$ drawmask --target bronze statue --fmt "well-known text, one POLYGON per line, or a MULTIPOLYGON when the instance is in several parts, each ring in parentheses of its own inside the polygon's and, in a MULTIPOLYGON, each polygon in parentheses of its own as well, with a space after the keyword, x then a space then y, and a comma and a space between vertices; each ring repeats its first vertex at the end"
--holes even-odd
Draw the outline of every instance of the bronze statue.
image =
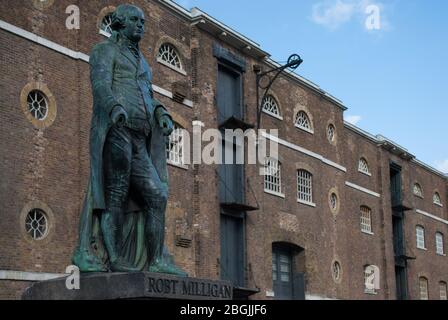
POLYGON ((122 272, 145 271, 167 273, 186 276, 184 272, 175 266, 164 245, 165 216, 168 194, 168 183, 165 146, 166 138, 174 130, 171 117, 163 105, 153 97, 151 69, 141 53, 138 45, 144 33, 145 18, 142 9, 132 5, 120 5, 113 14, 112 23, 113 34, 109 39, 96 45, 93 49, 90 57, 91 79, 94 103, 90 136, 90 180, 80 220, 79 243, 73 257, 73 263, 79 267, 82 272, 94 272, 105 271, 122 272))

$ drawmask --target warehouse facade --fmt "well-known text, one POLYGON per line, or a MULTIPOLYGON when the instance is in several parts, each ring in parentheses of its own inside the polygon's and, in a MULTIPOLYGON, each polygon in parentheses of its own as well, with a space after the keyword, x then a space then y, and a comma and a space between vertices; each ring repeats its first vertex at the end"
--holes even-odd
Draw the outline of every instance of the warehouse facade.
MULTIPOLYGON (((193 164, 184 161, 186 139, 182 130, 176 131, 167 142, 170 182, 170 197, 167 212, 166 242, 177 263, 193 277, 231 280, 242 295, 262 299, 447 299, 448 261, 445 247, 448 234, 448 178, 442 173, 422 163, 400 145, 381 136, 374 136, 344 121, 345 105, 313 83, 297 75, 284 73, 274 84, 263 104, 261 127, 267 130, 266 139, 278 143, 278 155, 266 158, 260 165, 193 164), (269 129, 278 129, 278 136, 269 135, 269 129), (264 166, 270 175, 259 175, 264 166)), ((5 1, 9 10, 0 12, 1 90, 0 101, 1 149, 0 298, 18 298, 31 282, 60 276, 71 263, 71 256, 77 242, 78 223, 89 171, 88 145, 92 100, 89 76, 88 55, 93 45, 106 39, 110 33, 110 15, 120 1, 5 1), (67 9, 72 4, 80 10, 80 29, 66 29, 67 9)), ((142 8, 147 18, 146 34, 139 47, 153 69, 155 96, 169 108, 177 127, 191 134, 208 129, 250 128, 256 124, 256 72, 278 66, 257 44, 198 9, 187 11, 169 0, 130 1, 142 8)))

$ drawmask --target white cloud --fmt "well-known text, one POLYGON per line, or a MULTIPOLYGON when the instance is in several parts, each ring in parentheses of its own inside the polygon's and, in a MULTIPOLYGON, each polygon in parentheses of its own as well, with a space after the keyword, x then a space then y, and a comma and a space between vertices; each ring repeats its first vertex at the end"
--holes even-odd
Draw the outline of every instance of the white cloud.
POLYGON ((365 30, 369 30, 365 22, 371 12, 366 8, 372 8, 372 5, 376 6, 379 10, 381 21, 381 25, 386 24, 383 13, 384 11, 384 6, 379 2, 374 2, 371 0, 324 0, 313 5, 311 18, 314 23, 321 25, 333 31, 337 29, 342 25, 355 19, 360 20, 365 30))
POLYGON ((444 160, 441 160, 435 161, 435 165, 437 169, 445 173, 448 173, 448 159, 444 160))
POLYGON ((362 117, 358 115, 350 115, 345 118, 345 122, 346 121, 354 125, 355 125, 362 120, 362 117))

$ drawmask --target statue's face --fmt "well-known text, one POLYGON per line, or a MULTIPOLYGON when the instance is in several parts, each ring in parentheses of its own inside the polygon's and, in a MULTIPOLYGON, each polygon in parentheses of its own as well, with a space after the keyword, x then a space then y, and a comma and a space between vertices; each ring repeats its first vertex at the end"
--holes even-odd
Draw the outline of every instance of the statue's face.
POLYGON ((125 27, 121 31, 124 35, 132 41, 138 42, 142 39, 144 32, 144 27, 145 21, 144 14, 141 9, 136 7, 132 7, 126 12, 125 16, 126 18, 124 23, 125 27))

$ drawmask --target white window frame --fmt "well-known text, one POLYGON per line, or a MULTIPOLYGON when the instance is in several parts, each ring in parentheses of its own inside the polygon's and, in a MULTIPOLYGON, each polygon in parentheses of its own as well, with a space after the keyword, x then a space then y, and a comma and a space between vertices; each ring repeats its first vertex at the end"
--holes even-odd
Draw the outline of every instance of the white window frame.
POLYGON ((420 300, 429 300, 429 291, 428 293, 429 286, 429 282, 427 278, 425 277, 419 277, 419 284, 420 300))
POLYGON ((264 171, 264 192, 280 197, 285 198, 285 194, 283 193, 282 182, 282 178, 281 174, 282 166, 281 162, 274 158, 269 157, 265 158, 264 171))
POLYGON ((360 209, 360 224, 361 232, 371 235, 373 235, 372 220, 372 209, 366 206, 361 206, 360 209))
POLYGON ((448 300, 448 286, 446 282, 442 281, 440 282, 439 283, 439 292, 440 300, 448 300))
POLYGON ((271 95, 267 95, 264 101, 263 102, 263 106, 262 110, 264 114, 265 113, 271 116, 280 120, 283 120, 283 117, 281 116, 280 109, 279 105, 276 99, 271 95), (271 106, 275 107, 278 113, 273 112, 265 108, 265 106, 269 103, 271 106))
POLYGON ((38 121, 44 121, 48 117, 50 105, 49 106, 49 101, 45 93, 40 90, 35 89, 30 91, 27 96, 27 99, 28 111, 33 117, 35 119, 38 121), (42 116, 43 117, 39 118, 38 117, 38 111, 42 116), (45 110, 44 114, 40 111, 43 109, 45 110), (36 108, 35 106, 37 103, 38 107, 36 108))
POLYGON ((313 174, 308 171, 304 169, 299 169, 296 174, 297 180, 297 200, 299 203, 314 207, 317 205, 313 201, 313 174))
POLYGON ((413 194, 418 197, 421 198, 423 198, 423 190, 422 186, 418 183, 415 183, 413 186, 413 194))
POLYGON ((308 114, 305 110, 300 110, 296 113, 295 117, 294 122, 295 127, 302 130, 307 132, 311 134, 315 134, 314 133, 313 125, 311 119, 308 114), (309 128, 302 125, 300 125, 296 122, 298 122, 299 114, 304 114, 308 122, 309 126, 309 128))
POLYGON ((170 136, 167 138, 166 155, 168 164, 185 169, 189 169, 187 165, 185 165, 184 161, 185 153, 184 155, 185 147, 185 129, 176 123, 174 123, 174 129, 170 136), (173 148, 169 149, 171 145, 173 148), (173 141, 175 139, 178 141, 173 141))
POLYGON ((175 46, 169 43, 163 43, 159 48, 157 53, 156 60, 158 62, 163 65, 164 65, 173 70, 183 75, 187 75, 186 71, 185 71, 183 63, 180 55, 178 51, 175 46), (165 60, 161 57, 161 50, 166 47, 169 51, 170 50, 171 54, 175 53, 174 54, 177 59, 180 66, 176 66, 165 60))
POLYGON ((445 256, 444 247, 444 237, 443 233, 439 232, 436 232, 435 238, 436 248, 436 253, 439 255, 445 256))
POLYGON ((102 19, 100 25, 99 33, 104 36, 108 37, 109 38, 112 34, 112 33, 105 30, 103 30, 103 21, 108 17, 110 17, 110 24, 108 26, 111 30, 112 31, 111 27, 112 21, 112 13, 107 13, 102 19))
POLYGON ((371 174, 368 162, 364 157, 362 157, 359 159, 358 166, 358 172, 359 172, 368 176, 371 176, 371 174))
POLYGON ((425 228, 422 226, 418 225, 417 227, 416 225, 416 244, 418 249, 427 250, 426 248, 425 233, 425 228))
POLYGON ((336 142, 336 128, 333 124, 329 124, 327 128, 327 138, 330 143, 333 144, 336 142), (331 132, 331 136, 330 134, 331 132))
POLYGON ((440 195, 438 192, 435 192, 433 196, 433 203, 438 206, 443 207, 443 206, 440 195))

